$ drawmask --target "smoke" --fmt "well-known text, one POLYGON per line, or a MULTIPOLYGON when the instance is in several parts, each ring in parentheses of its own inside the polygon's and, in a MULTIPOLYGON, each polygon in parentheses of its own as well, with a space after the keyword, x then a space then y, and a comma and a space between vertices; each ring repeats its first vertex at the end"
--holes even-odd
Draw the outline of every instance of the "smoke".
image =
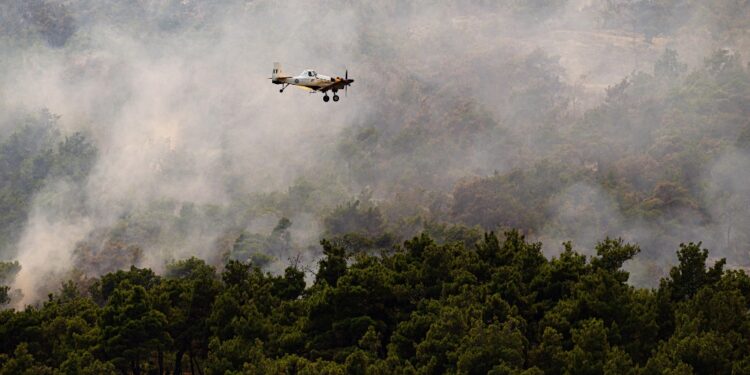
MULTIPOLYGON (((284 2, 262 1, 149 1, 129 2, 66 1, 54 22, 8 24, 0 30, 5 47, 0 53, 0 113, 34 112, 43 107, 60 116, 59 125, 64 132, 85 131, 99 149, 97 162, 80 191, 61 183, 50 183, 36 198, 15 254, 23 267, 13 286, 25 292, 18 306, 36 301, 76 266, 94 275, 119 267, 134 259, 137 265, 161 269, 167 261, 194 255, 217 262, 238 231, 267 235, 282 216, 292 220, 290 232, 296 249, 305 249, 318 241, 322 227, 320 214, 370 188, 377 200, 386 201, 402 190, 425 188, 445 195, 460 179, 524 168, 560 149, 561 136, 551 124, 565 123, 600 103, 606 89, 634 70, 649 68, 667 45, 685 51, 689 62, 699 61, 716 41, 702 37, 703 49, 683 33, 660 35, 647 42, 640 33, 608 29, 599 24, 594 1, 549 2, 550 8, 534 9, 523 2, 499 5, 467 0, 448 3, 390 1, 357 5, 342 1, 284 2), (341 102, 323 104, 321 97, 290 89, 281 95, 268 79, 275 60, 291 75, 310 67, 323 74, 343 75, 345 68, 356 81, 341 102), (82 265, 76 248, 125 260, 104 265, 94 256, 82 265), (64 42, 49 35, 69 35, 64 42)), ((622 236, 647 248, 664 249, 663 233, 653 231, 651 224, 626 221, 611 196, 592 184, 572 184, 555 198, 552 224, 541 232, 546 244, 572 239, 588 250, 604 235, 622 236)), ((747 215, 722 216, 719 208, 713 214, 729 237, 741 235, 737 223, 747 215)), ((685 222, 673 236, 685 240, 685 232, 696 236, 715 230, 685 222)), ((742 185, 725 177, 709 188, 707 199, 717 199, 726 186, 742 185)), ((270 270, 281 271, 293 254, 276 254, 270 270)), ((678 25, 698 24, 700 16, 688 13, 678 25)), ((300 252, 303 263, 314 265, 315 251, 300 252)), ((719 160, 715 171, 724 171, 731 158, 719 160)), ((13 15, 12 5, 2 5, 2 15, 13 15)))
MULTIPOLYGON (((629 243, 638 244, 642 253, 624 264, 624 269, 631 273, 629 282, 640 287, 656 287, 660 278, 664 276, 665 270, 674 262, 673 255, 680 243, 703 240, 710 246, 712 237, 711 229, 694 222, 687 222, 675 227, 656 220, 651 221, 627 218, 621 213, 615 200, 608 193, 598 186, 587 183, 579 182, 568 187, 556 196, 552 203, 550 212, 551 218, 536 239, 545 244, 545 255, 550 256, 558 256, 563 249, 562 242, 571 241, 576 251, 592 257, 596 255, 595 248, 598 242, 605 238, 620 238, 629 243)), ((720 248, 710 247, 712 251, 721 252, 720 248)))
MULTIPOLYGON (((105 19, 89 19, 61 50, 32 45, 17 48, 4 63, 10 73, 2 78, 3 107, 23 111, 35 111, 43 107, 60 116, 59 125, 65 130, 91 133, 99 150, 98 160, 83 189, 85 211, 77 215, 65 215, 73 210, 69 194, 50 194, 60 186, 53 184, 40 195, 46 202, 34 204, 16 254, 23 267, 14 284, 26 294, 20 304, 32 302, 73 267, 73 252, 79 242, 90 239, 93 230, 118 226, 124 219, 146 214, 162 203, 173 206, 173 212, 162 212, 165 223, 153 223, 157 233, 135 238, 144 253, 138 265, 162 268, 166 260, 195 255, 214 260, 219 256, 209 253, 228 226, 249 225, 249 220, 211 222, 207 214, 181 228, 166 223, 180 218, 180 207, 187 203, 203 208, 214 206, 226 211, 239 196, 285 189, 305 172, 315 168, 325 156, 319 151, 331 143, 355 107, 364 107, 355 93, 336 107, 323 106, 320 97, 292 91, 280 96, 268 80, 273 61, 282 61, 291 73, 314 65, 319 71, 342 75, 347 63, 353 60, 346 47, 355 39, 350 22, 351 14, 333 9, 312 19, 307 9, 292 4, 275 6, 228 4, 203 25, 172 31, 139 29, 135 19, 126 19, 124 24, 111 24, 105 19)), ((308 232, 316 226, 301 212, 293 232, 302 241, 311 241, 308 232)), ((150 218, 140 217, 147 224, 150 218)))
POLYGON ((554 247, 566 241, 572 241, 577 251, 593 257, 596 243, 606 236, 613 238, 622 238, 628 242, 638 244, 643 254, 626 264, 625 269, 631 272, 630 282, 639 286, 655 287, 665 272, 674 262, 673 254, 679 247, 679 243, 700 242, 710 250, 713 259, 726 258, 730 267, 747 269, 748 263, 746 244, 750 243, 746 228, 750 227, 750 174, 746 171, 750 161, 750 156, 743 150, 729 148, 715 157, 707 166, 701 185, 705 186, 701 205, 709 208, 709 221, 691 212, 681 212, 672 218, 628 219, 619 211, 615 199, 600 187, 582 182, 572 184, 556 196, 551 205, 550 214, 551 218, 536 239, 546 244, 545 252, 549 256, 557 256, 563 246, 554 247))
POLYGON ((750 243, 750 238, 747 230, 750 226, 750 174, 747 170, 750 160, 750 155, 745 151, 734 149, 729 149, 720 155, 714 163, 706 177, 707 188, 705 196, 709 204, 713 225, 713 243, 720 251, 721 255, 727 257, 730 264, 746 267, 750 266, 750 262, 747 257, 747 249, 744 245, 750 243))
POLYGON ((75 220, 58 220, 48 217, 46 213, 36 210, 32 213, 18 246, 22 250, 17 258, 22 268, 15 278, 12 289, 21 289, 22 296, 19 300, 14 302, 20 306, 37 301, 44 297, 44 292, 55 290, 58 286, 61 279, 67 276, 73 264, 71 251, 77 242, 82 238, 94 227, 90 220, 85 219, 75 220))
POLYGON ((553 199, 551 213, 552 218, 538 237, 546 246, 545 252, 549 256, 557 256, 562 250, 562 246, 553 247, 567 241, 572 241, 577 250, 587 255, 595 255, 594 250, 597 241, 607 236, 613 237, 625 235, 626 229, 622 228, 625 221, 618 209, 615 201, 604 191, 596 186, 587 183, 579 182, 567 187, 553 199))

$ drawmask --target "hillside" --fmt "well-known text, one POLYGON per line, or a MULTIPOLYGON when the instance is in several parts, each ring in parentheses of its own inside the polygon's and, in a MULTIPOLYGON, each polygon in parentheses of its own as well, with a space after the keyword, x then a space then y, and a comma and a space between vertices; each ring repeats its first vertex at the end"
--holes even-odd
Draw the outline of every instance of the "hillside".
POLYGON ((584 368, 587 373, 743 373, 749 358, 745 348, 750 238, 750 77, 750 4, 729 0, 706 3, 693 0, 588 0, 407 2, 391 0, 365 4, 336 0, 305 3, 237 0, 200 1, 33 0, 0 3, 0 259, 1 373, 163 373, 168 370, 201 373, 325 373, 571 373, 584 368), (309 68, 335 76, 348 72, 355 82, 340 102, 323 103, 319 95, 290 89, 282 94, 267 79, 276 60, 292 75, 309 68))

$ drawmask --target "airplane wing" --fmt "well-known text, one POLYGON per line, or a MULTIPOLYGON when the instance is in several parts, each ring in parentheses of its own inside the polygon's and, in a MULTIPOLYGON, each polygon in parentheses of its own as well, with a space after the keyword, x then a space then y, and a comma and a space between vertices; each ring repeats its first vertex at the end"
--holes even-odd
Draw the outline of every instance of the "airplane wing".
POLYGON ((346 86, 347 82, 346 80, 338 79, 334 82, 331 82, 331 83, 318 89, 317 91, 326 92, 333 89, 342 89, 346 86))
POLYGON ((317 91, 309 87, 297 85, 292 85, 293 87, 309 92, 317 91))

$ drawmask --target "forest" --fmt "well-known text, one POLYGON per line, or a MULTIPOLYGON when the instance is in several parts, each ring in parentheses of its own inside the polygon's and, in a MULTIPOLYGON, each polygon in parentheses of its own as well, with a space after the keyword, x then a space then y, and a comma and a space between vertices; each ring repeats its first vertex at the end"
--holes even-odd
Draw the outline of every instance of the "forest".
POLYGON ((346 0, 316 0, 305 4, 264 0, 32 0, 0 2, 0 374, 750 374, 750 62, 750 2, 693 0, 385 1, 360 4, 346 0), (267 79, 276 60, 293 75, 306 68, 357 79, 341 102, 323 104, 319 96, 292 91, 281 94, 267 79))
POLYGON ((282 274, 272 275, 251 262, 229 260, 220 270, 195 257, 170 263, 162 276, 147 268, 132 267, 92 279, 87 291, 68 281, 42 303, 20 311, 4 310, 0 317, 0 368, 2 374, 168 374, 399 374, 745 374, 750 372, 750 319, 747 314, 750 297, 750 277, 744 272, 725 269, 726 260, 707 263, 709 252, 698 243, 682 244, 676 253, 679 261, 655 289, 642 289, 628 285, 629 274, 621 266, 640 252, 639 246, 608 238, 596 245, 596 256, 581 255, 567 242, 559 256, 549 259, 542 254, 541 243, 528 242, 517 230, 502 234, 486 233, 471 248, 458 240, 440 245, 425 233, 382 253, 350 252, 337 242, 322 241, 323 254, 310 286, 299 264, 291 264, 282 274))

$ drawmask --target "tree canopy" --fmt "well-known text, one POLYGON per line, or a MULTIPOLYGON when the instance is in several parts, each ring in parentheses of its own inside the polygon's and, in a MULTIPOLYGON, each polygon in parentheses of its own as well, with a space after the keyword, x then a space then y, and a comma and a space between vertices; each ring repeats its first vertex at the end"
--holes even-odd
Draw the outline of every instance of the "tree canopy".
POLYGON ((71 282, 65 284, 42 305, 0 312, 0 373, 148 373, 245 374, 279 373, 426 374, 519 374, 612 373, 643 374, 674 372, 732 374, 744 372, 750 362, 750 317, 750 278, 745 272, 724 269, 724 259, 710 264, 707 250, 695 243, 683 244, 677 252, 678 262, 656 289, 639 289, 628 284, 629 273, 622 267, 639 255, 639 247, 619 239, 605 239, 596 246, 596 256, 582 256, 567 242, 559 255, 549 259, 541 253, 542 244, 527 241, 517 230, 499 236, 490 232, 470 247, 460 241, 437 243, 425 233, 377 255, 322 241, 323 253, 313 284, 306 285, 305 271, 291 266, 280 275, 269 274, 248 261, 229 260, 219 271, 194 257, 169 264, 163 277, 138 267, 101 276, 86 292, 71 282))

